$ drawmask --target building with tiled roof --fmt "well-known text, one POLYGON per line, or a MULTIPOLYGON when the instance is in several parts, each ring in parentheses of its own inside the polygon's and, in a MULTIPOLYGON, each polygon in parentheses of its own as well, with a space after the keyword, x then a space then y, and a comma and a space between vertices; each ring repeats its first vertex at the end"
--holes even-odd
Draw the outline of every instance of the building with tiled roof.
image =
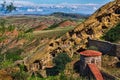
POLYGON ((91 50, 86 50, 82 52, 79 53, 83 56, 90 57, 92 57, 95 56, 93 57, 97 56, 101 56, 102 54, 102 53, 97 51, 91 50))
POLYGON ((98 51, 90 50, 86 50, 82 52, 80 52, 80 74, 85 75, 86 75, 88 71, 87 72, 88 68, 87 70, 88 67, 88 64, 94 64, 99 68, 101 68, 101 57, 102 53, 98 51))

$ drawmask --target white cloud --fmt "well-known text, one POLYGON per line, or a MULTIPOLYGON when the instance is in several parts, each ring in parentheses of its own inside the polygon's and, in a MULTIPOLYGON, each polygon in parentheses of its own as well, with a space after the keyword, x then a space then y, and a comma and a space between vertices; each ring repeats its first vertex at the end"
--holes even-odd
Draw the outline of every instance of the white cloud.
MULTIPOLYGON (((84 4, 71 4, 67 3, 55 4, 36 4, 32 2, 28 1, 22 1, 24 0, 20 1, 22 0, 18 1, 20 0, 15 0, 14 3, 15 6, 19 7, 26 6, 33 7, 35 8, 30 8, 26 10, 30 12, 39 11, 43 11, 43 9, 38 7, 51 8, 55 8, 59 9, 62 8, 66 8, 74 10, 85 10, 83 11, 87 10, 91 10, 95 11, 96 10, 101 6, 104 4, 96 4, 92 3, 84 4)), ((9 3, 13 1, 11 0, 10 0, 6 2, 8 2, 9 3)), ((4 2, 0 0, 0 3, 4 2)))
MULTIPOLYGON (((13 2, 15 6, 36 6, 38 5, 29 1, 23 1, 15 0, 17 1, 10 0, 5 2, 8 4, 11 2, 13 2)), ((0 1, 0 4, 4 2, 2 1, 0 1)))
POLYGON ((17 7, 19 5, 26 6, 35 6, 37 5, 33 3, 28 1, 14 1, 14 3, 17 7))
POLYGON ((37 8, 38 9, 35 8, 33 9, 27 9, 28 12, 33 12, 37 11, 38 12, 42 12, 44 10, 37 8))
POLYGON ((115 0, 111 0, 109 1, 113 1, 115 0))
MULTIPOLYGON (((22 0, 18 1, 20 0, 15 0, 14 3, 15 6, 34 6, 47 7, 56 7, 61 8, 66 7, 70 7, 74 6, 72 7, 77 8, 77 6, 98 6, 102 4, 87 3, 89 4, 71 4, 67 3, 55 4, 36 4, 32 2, 28 1, 20 1, 22 0)), ((11 0, 7 1, 7 3, 9 3, 13 1, 14 0, 11 0)), ((0 3, 3 3, 3 1, 0 1, 0 3)))
POLYGON ((93 7, 93 10, 97 10, 98 8, 97 7, 93 7))

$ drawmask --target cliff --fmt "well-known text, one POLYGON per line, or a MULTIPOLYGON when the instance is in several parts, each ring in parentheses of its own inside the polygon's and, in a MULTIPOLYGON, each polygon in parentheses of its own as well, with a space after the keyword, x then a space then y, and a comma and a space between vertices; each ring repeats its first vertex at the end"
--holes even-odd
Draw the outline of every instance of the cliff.
POLYGON ((27 69, 32 69, 30 68, 32 64, 37 63, 41 66, 43 66, 37 70, 42 69, 43 69, 48 66, 45 65, 54 58, 57 54, 58 53, 65 52, 70 56, 72 57, 74 53, 78 52, 86 48, 86 43, 87 45, 88 40, 87 40, 89 36, 92 39, 98 39, 107 31, 119 23, 120 23, 120 0, 116 0, 114 1, 109 3, 103 6, 99 9, 93 14, 85 21, 79 25, 73 30, 69 32, 68 32, 63 36, 58 39, 54 40, 51 40, 47 45, 43 47, 38 51, 30 56, 25 58, 24 60, 24 64, 29 68, 27 69))

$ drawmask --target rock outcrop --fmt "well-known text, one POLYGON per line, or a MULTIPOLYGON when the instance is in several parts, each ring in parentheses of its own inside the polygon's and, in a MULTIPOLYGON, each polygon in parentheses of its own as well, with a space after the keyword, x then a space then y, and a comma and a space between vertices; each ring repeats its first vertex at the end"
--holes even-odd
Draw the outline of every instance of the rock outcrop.
POLYGON ((0 80, 13 80, 12 77, 8 74, 9 73, 4 70, 0 70, 0 80))
POLYGON ((40 50, 38 51, 40 52, 35 53, 28 57, 24 59, 24 64, 30 69, 29 67, 33 64, 36 64, 40 66, 38 70, 40 69, 44 69, 46 66, 47 62, 51 61, 57 54, 57 53, 66 52, 69 56, 73 57, 71 56, 78 51, 80 51, 86 47, 88 37, 90 37, 92 39, 99 39, 105 32, 119 23, 120 23, 120 0, 116 0, 114 1, 109 3, 103 6, 99 9, 85 21, 79 25, 78 26, 77 25, 75 29, 71 31, 66 33, 65 35, 60 38, 56 40, 51 40, 50 43, 40 50))

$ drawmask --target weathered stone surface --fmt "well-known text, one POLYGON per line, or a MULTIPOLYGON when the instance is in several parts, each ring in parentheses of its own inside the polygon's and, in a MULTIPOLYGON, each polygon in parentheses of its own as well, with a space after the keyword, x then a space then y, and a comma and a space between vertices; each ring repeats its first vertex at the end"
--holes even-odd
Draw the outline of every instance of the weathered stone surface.
POLYGON ((49 63, 49 60, 51 60, 58 54, 56 53, 65 52, 72 57, 73 53, 76 53, 76 51, 80 51, 82 49, 86 47, 86 43, 88 42, 87 39, 89 37, 93 39, 99 39, 100 36, 104 34, 106 30, 108 30, 116 25, 120 22, 120 16, 119 11, 120 11, 119 9, 120 5, 119 0, 115 0, 115 1, 109 3, 103 6, 99 9, 85 21, 79 25, 73 30, 69 32, 65 35, 60 38, 56 40, 51 40, 49 44, 42 48, 39 52, 32 54, 33 55, 28 57, 24 60, 24 64, 27 66, 29 66, 29 65, 34 63, 37 60, 41 61, 43 66, 45 66, 48 61, 49 63))
POLYGON ((4 70, 0 70, 0 80, 13 80, 11 76, 4 70))
POLYGON ((120 45, 116 45, 116 54, 119 59, 120 57, 120 45))
POLYGON ((88 39, 88 47, 92 46, 96 46, 94 47, 99 48, 97 49, 103 53, 103 54, 107 54, 112 56, 116 56, 116 57, 120 58, 120 44, 111 43, 106 41, 94 40, 88 39))

